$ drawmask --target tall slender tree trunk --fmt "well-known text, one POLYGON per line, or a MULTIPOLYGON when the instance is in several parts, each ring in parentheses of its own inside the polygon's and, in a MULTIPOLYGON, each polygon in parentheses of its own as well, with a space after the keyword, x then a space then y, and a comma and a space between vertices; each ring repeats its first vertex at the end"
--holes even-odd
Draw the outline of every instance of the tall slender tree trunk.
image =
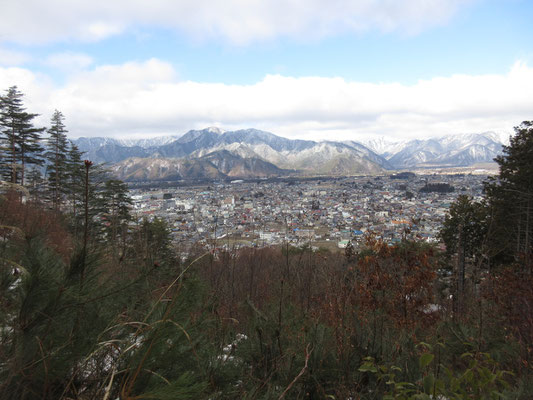
POLYGON ((463 311, 464 293, 465 271, 465 261, 464 238, 463 227, 462 223, 459 227, 459 232, 457 254, 457 311, 460 315, 463 311))
POLYGON ((25 163, 25 152, 24 145, 21 145, 20 149, 21 151, 21 181, 20 181, 22 186, 24 185, 24 181, 25 163))
POLYGON ((11 149, 12 155, 11 159, 12 165, 11 179, 11 183, 16 184, 17 182, 17 176, 16 157, 16 153, 15 132, 13 127, 13 129, 11 141, 11 149))
POLYGON ((531 273, 530 257, 531 249, 530 241, 530 237, 529 233, 530 229, 529 224, 531 211, 530 213, 530 200, 528 195, 528 197, 526 211, 526 217, 525 238, 525 265, 529 273, 531 273))
POLYGON ((517 233, 516 248, 516 252, 517 256, 520 252, 521 236, 521 226, 522 216, 520 212, 519 214, 517 228, 517 233))
POLYGON ((54 207, 55 211, 58 211, 59 207, 59 198, 58 191, 59 181, 59 155, 58 151, 59 145, 59 140, 60 139, 56 138, 56 144, 55 165, 55 175, 53 192, 54 200, 54 207))
POLYGON ((83 265, 81 273, 81 280, 80 284, 83 285, 84 278, 85 274, 86 261, 87 255, 88 229, 89 217, 89 170, 92 165, 92 162, 88 160, 85 160, 85 224, 84 228, 83 249, 83 265))
POLYGON ((21 185, 23 186, 25 183, 25 153, 24 148, 22 145, 21 152, 21 185))

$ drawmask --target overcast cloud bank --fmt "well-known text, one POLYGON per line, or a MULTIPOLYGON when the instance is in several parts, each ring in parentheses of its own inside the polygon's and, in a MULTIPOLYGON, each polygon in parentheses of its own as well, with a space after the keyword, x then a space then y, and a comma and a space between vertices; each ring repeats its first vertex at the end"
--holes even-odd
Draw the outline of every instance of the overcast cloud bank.
POLYGON ((461 8, 475 0, 327 0, 293 0, 288 2, 283 0, 256 1, 252 0, 151 0, 148 7, 145 0, 47 0, 4 1, 0 18, 0 37, 5 41, 29 44, 71 40, 98 41, 141 27, 156 26, 184 33, 198 40, 220 40, 239 45, 281 37, 304 38, 319 38, 347 32, 363 32, 373 28, 384 32, 399 31, 408 34, 414 34, 433 26, 445 23, 461 8))
MULTIPOLYGON (((185 81, 180 81, 172 65, 157 59, 152 59, 142 62, 130 62, 120 65, 99 66, 72 73, 63 86, 57 86, 47 77, 22 68, 0 68, 0 87, 6 89, 15 83, 27 96, 26 100, 29 110, 43 114, 40 123, 46 124, 54 109, 64 112, 72 136, 106 136, 115 137, 168 135, 208 126, 219 126, 225 129, 253 127, 270 131, 286 137, 316 139, 333 138, 340 140, 374 136, 384 136, 396 139, 436 136, 455 133, 488 131, 511 132, 513 126, 530 117, 533 106, 533 69, 524 63, 516 62, 505 75, 456 75, 420 81, 413 85, 390 83, 375 84, 328 77, 290 77, 279 75, 268 75, 254 85, 234 85, 185 81)), ((80 55, 74 56, 82 65, 91 61, 80 55)))

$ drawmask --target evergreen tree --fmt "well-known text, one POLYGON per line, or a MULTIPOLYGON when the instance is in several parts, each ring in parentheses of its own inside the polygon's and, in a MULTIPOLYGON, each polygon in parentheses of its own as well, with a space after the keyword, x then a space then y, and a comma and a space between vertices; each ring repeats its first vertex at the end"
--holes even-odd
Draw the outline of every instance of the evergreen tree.
MULTIPOLYGON (((22 128, 20 133, 19 140, 21 171, 20 184, 25 185, 25 170, 28 165, 36 165, 40 166, 44 164, 44 161, 42 157, 42 153, 44 149, 40 143, 41 135, 45 128, 34 128, 31 123, 27 122, 22 124, 22 128)), ((30 118, 37 116, 37 114, 26 114, 29 115, 34 115, 30 118)))
POLYGON ((22 95, 17 89, 15 85, 8 90, 6 95, 0 97, 1 108, 0 109, 0 139, 2 143, 2 160, 1 167, 2 178, 12 183, 17 183, 17 178, 18 174, 17 167, 17 163, 19 150, 17 146, 17 135, 19 126, 17 116, 23 113, 22 95))
POLYGON ((83 199, 83 195, 84 187, 83 183, 84 179, 84 164, 82 158, 83 153, 79 151, 79 149, 71 140, 67 156, 66 163, 67 166, 66 171, 65 183, 68 200, 70 204, 70 210, 74 223, 75 228, 78 224, 76 223, 83 199))
POLYGON ((524 121, 521 125, 515 128, 515 135, 511 137, 509 146, 504 146, 502 155, 495 159, 500 168, 499 176, 489 182, 486 186, 487 194, 493 218, 490 232, 491 246, 494 254, 500 262, 514 261, 523 264, 526 270, 532 272, 533 262, 532 254, 533 250, 533 121, 524 121))
POLYGON ((41 172, 40 167, 35 166, 27 173, 27 181, 28 189, 31 195, 33 201, 38 202, 45 197, 45 181, 41 172))
POLYGON ((139 255, 139 258, 146 260, 147 265, 160 264, 168 264, 168 266, 174 266, 177 262, 177 258, 172 246, 170 231, 167 223, 162 219, 156 217, 151 221, 144 219, 141 224, 139 232, 139 245, 136 251, 139 255))
POLYGON ((88 160, 80 161, 81 153, 74 145, 69 152, 69 160, 68 195, 72 203, 74 231, 79 232, 81 226, 87 229, 89 239, 98 241, 106 237, 112 241, 111 245, 115 245, 120 232, 125 232, 127 223, 130 219, 129 210, 132 201, 128 196, 128 188, 122 181, 111 178, 109 171, 103 164, 94 164, 88 160))
POLYGON ((473 283, 479 283, 479 269, 487 253, 486 242, 486 238, 489 221, 489 217, 485 203, 474 202, 470 197, 461 194, 451 206, 446 217, 439 235, 446 246, 446 252, 449 257, 454 257, 454 265, 455 291, 454 303, 456 311, 460 313, 464 311, 467 276, 471 277, 473 283))
POLYGON ((48 163, 47 173, 48 177, 48 181, 53 208, 57 211, 60 207, 62 202, 62 198, 67 189, 66 185, 67 171, 69 166, 67 162, 68 152, 68 143, 66 133, 68 132, 63 122, 64 118, 63 114, 56 109, 51 119, 51 126, 48 130, 49 137, 46 144, 47 149, 45 156, 48 163))
MULTIPOLYGON (((0 120, 0 180, 4 180, 9 176, 10 166, 8 162, 9 151, 8 142, 7 138, 5 137, 3 124, 0 120)), ((1 119, 4 114, 6 106, 5 103, 4 96, 0 95, 0 117, 1 119)))
POLYGON ((460 247, 462 250, 461 256, 464 260, 465 257, 476 259, 481 255, 488 225, 488 216, 485 204, 473 201, 471 198, 465 195, 460 195, 451 206, 447 214, 442 228, 439 234, 446 246, 446 253, 451 256, 456 254, 460 247))
POLYGON ((103 214, 103 218, 105 226, 105 232, 110 239, 111 245, 116 248, 117 243, 119 236, 125 238, 127 231, 127 225, 131 217, 129 211, 132 201, 128 194, 128 187, 124 182, 114 179, 110 179, 105 182, 103 190, 100 197, 103 201, 103 206, 104 210, 103 214))
POLYGON ((22 100, 23 94, 13 85, 2 98, 2 106, 0 116, 0 135, 4 151, 1 170, 3 177, 13 183, 17 183, 24 184, 24 179, 25 169, 27 165, 42 165, 43 161, 40 153, 44 150, 40 144, 40 137, 45 128, 34 128, 32 121, 39 114, 26 113, 22 100))
POLYGON ((104 217, 108 210, 108 203, 106 198, 105 187, 106 182, 111 179, 109 172, 102 164, 94 164, 88 160, 84 160, 84 174, 87 170, 87 165, 89 165, 89 175, 84 177, 84 201, 87 201, 88 211, 88 215, 86 216, 88 219, 87 227, 91 237, 96 240, 100 240, 105 232, 104 226, 105 222, 104 217), (85 187, 87 176, 88 178, 88 186, 85 187))

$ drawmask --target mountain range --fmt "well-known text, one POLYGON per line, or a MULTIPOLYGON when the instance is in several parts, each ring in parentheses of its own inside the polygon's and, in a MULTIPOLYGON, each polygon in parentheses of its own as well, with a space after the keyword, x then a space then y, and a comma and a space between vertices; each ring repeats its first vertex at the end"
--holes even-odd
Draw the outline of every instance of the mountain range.
POLYGON ((481 162, 490 162, 501 152, 502 144, 494 133, 448 136, 423 140, 415 140, 404 142, 390 142, 379 140, 368 141, 364 144, 354 141, 329 141, 293 140, 255 129, 224 131, 217 128, 208 128, 201 130, 191 130, 181 136, 168 136, 151 139, 131 140, 122 140, 107 138, 80 138, 72 141, 85 153, 84 157, 93 161, 111 164, 112 171, 122 180, 150 180, 252 178, 286 175, 367 175, 383 173, 389 170, 431 167, 466 166, 481 162))
POLYGON ((504 144, 500 136, 493 132, 451 135, 423 140, 418 139, 401 142, 389 142, 382 138, 366 141, 365 145, 386 159, 395 169, 402 169, 432 167, 462 167, 480 163, 492 162, 495 157, 501 153, 504 144))

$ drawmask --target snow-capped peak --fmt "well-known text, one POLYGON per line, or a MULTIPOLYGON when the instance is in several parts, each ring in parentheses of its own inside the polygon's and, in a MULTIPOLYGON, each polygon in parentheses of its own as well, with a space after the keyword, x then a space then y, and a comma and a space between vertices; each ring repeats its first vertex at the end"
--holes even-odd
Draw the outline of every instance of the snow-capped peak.
POLYGON ((214 133, 219 134, 219 135, 224 133, 226 131, 222 129, 217 127, 209 127, 204 130, 211 133, 214 133))
POLYGON ((143 148, 147 148, 161 146, 172 142, 178 139, 182 135, 170 135, 166 136, 159 136, 150 138, 132 139, 123 139, 119 140, 121 145, 129 147, 134 146, 138 146, 143 148))

